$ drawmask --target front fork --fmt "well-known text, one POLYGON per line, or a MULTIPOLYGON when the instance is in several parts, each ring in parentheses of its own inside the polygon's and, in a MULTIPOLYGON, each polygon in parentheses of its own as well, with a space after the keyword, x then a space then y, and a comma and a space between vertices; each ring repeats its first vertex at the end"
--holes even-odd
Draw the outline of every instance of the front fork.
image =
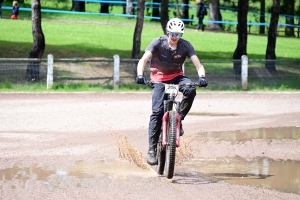
POLYGON ((180 123, 181 119, 179 114, 180 112, 180 102, 176 101, 165 100, 164 103, 164 113, 162 120, 163 133, 162 144, 165 147, 167 144, 167 131, 168 127, 169 111, 173 108, 171 107, 170 109, 170 103, 173 107, 173 103, 176 104, 176 147, 179 147, 180 145, 180 123))

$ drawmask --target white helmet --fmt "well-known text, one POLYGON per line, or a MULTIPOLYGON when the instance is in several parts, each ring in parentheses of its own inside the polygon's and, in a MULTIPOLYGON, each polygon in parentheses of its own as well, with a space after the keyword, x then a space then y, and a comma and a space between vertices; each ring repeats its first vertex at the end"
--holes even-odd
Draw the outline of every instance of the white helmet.
POLYGON ((182 33, 183 35, 184 31, 184 25, 183 21, 177 18, 172 18, 174 19, 169 20, 166 27, 166 30, 170 32, 182 33))

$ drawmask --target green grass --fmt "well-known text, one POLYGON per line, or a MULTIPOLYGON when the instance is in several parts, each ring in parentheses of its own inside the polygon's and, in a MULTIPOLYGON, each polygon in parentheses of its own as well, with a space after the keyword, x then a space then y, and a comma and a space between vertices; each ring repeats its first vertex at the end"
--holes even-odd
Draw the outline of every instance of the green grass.
MULTIPOLYGON (((126 84, 120 85, 119 89, 115 89, 110 85, 91 84, 85 83, 71 83, 67 84, 59 83, 54 83, 51 89, 46 90, 46 85, 41 83, 23 84, 13 84, 11 82, 7 82, 3 83, 0 83, 0 92, 45 92, 43 91, 51 92, 149 92, 150 90, 148 86, 138 85, 134 83, 130 84, 126 84)), ((261 81, 249 82, 248 87, 248 91, 265 92, 284 92, 288 91, 293 92, 299 92, 299 79, 291 80, 289 82, 283 81, 263 82, 261 81)), ((197 89, 198 92, 207 92, 212 91, 216 92, 221 91, 243 91, 242 87, 240 83, 235 84, 231 84, 226 86, 219 84, 212 83, 206 88, 197 89)))
MULTIPOLYGON (((102 16, 96 14, 99 10, 100 6, 92 3, 86 6, 87 11, 95 13, 82 15, 72 14, 42 13, 42 27, 46 42, 46 47, 43 58, 46 58, 48 54, 53 54, 55 59, 60 58, 83 58, 100 57, 113 58, 113 55, 119 54, 121 58, 130 58, 133 44, 133 36, 136 19, 128 19, 124 17, 102 16)), ((201 32, 194 32, 196 23, 193 25, 187 25, 186 31, 183 38, 192 43, 200 59, 206 67, 207 74, 222 75, 232 73, 232 64, 212 64, 206 61, 228 60, 230 62, 237 44, 237 34, 226 32, 213 32, 209 31, 201 32)), ((0 19, 1 32, 0 43, 0 57, 5 58, 27 58, 33 44, 31 14, 32 13, 23 11, 19 15, 20 20, 0 19)), ((276 46, 276 55, 278 60, 289 60, 300 59, 300 42, 299 38, 295 38, 277 37, 276 46)), ((249 84, 249 90, 276 90, 280 91, 289 90, 299 90, 299 83, 297 75, 296 78, 289 79, 288 85, 285 80, 280 80, 268 83, 257 81, 253 84, 249 84)), ((248 35, 247 51, 249 59, 264 59, 267 45, 267 35, 248 35)), ((160 23, 145 19, 142 33, 141 56, 143 51, 155 37, 160 37, 163 33, 160 23)), ((54 84, 52 91, 108 91, 113 90, 111 86, 92 85, 83 83, 84 84, 54 84)), ((0 84, 0 91, 9 90, 21 91, 24 90, 35 91, 44 90, 45 85, 41 84, 17 85, 7 82, 0 84)), ((222 85, 211 83, 208 90, 241 90, 240 84, 222 85)), ((135 84, 131 85, 121 85, 119 91, 126 90, 142 91, 149 90, 135 84)), ((236 15, 231 12, 224 12, 225 21, 236 21, 236 15)), ((58 4, 56 9, 60 8, 65 10, 69 9, 67 4, 58 4)), ((187 64, 186 69, 194 74, 194 68, 192 64, 187 64)), ((43 8, 53 8, 53 4, 47 2, 43 4, 43 8)), ((114 7, 113 13, 122 13, 120 7, 114 7)), ((3 15, 9 16, 11 11, 4 10, 3 15)), ((299 68, 295 67, 296 73, 299 73, 299 68)), ((25 7, 31 7, 27 3, 25 7)))
POLYGON ((54 83, 51 89, 46 90, 46 85, 41 83, 30 83, 23 85, 25 84, 13 84, 8 81, 6 81, 2 83, 0 81, 0 92, 27 92, 25 91, 32 92, 45 92, 43 91, 52 92, 149 92, 150 88, 146 86, 140 85, 134 84, 136 83, 130 84, 126 84, 122 85, 117 89, 112 89, 114 88, 110 85, 91 84, 85 83, 71 83, 67 84, 59 83, 54 83))
MULTIPOLYGON (((46 49, 44 55, 45 59, 47 54, 51 53, 57 58, 84 57, 107 57, 112 58, 113 54, 118 54, 124 58, 130 58, 132 46, 134 29, 136 20, 123 17, 107 16, 99 15, 100 3, 86 3, 86 12, 90 12, 90 14, 70 14, 50 13, 42 12, 42 28, 45 35, 46 43, 46 49)), ((183 38, 190 41, 194 46, 201 59, 231 59, 237 44, 237 34, 231 32, 236 30, 236 25, 225 27, 225 31, 230 29, 231 33, 201 32, 197 33, 192 31, 196 28, 196 23, 187 26, 186 32, 183 38)), ((25 11, 20 11, 19 18, 25 20, 0 20, 1 30, 2 34, 0 40, 1 47, 0 52, 1 57, 11 58, 20 57, 27 57, 32 45, 31 12, 25 11), (18 48, 11 48, 11 46, 18 46, 18 48)), ((277 59, 300 59, 300 54, 294 49, 299 49, 300 44, 300 40, 296 38, 291 38, 277 37, 276 50, 277 59)), ((247 52, 250 59, 264 59, 267 45, 267 35, 248 35, 248 39, 247 52)), ((153 38, 158 37, 163 34, 160 23, 145 19, 142 35, 141 53, 151 41, 153 38)), ((70 10, 72 1, 68 0, 58 2, 54 1, 41 2, 42 9, 55 9, 70 10)), ((221 10, 222 16, 224 21, 237 21, 237 13, 229 10, 221 10)), ((249 12, 248 17, 248 21, 258 21, 258 17, 254 12, 249 12)), ((114 6, 110 13, 122 14, 122 6, 114 6)), ((258 10, 260 3, 251 2, 249 11, 258 10)), ((26 0, 19 7, 31 8, 31 0, 26 0)), ((3 10, 3 16, 10 17, 11 10, 3 10)), ((194 16, 197 9, 191 8, 189 14, 194 16)), ((173 17, 173 12, 175 8, 170 8, 170 17, 173 17)), ((283 24, 285 19, 281 17, 279 22, 283 24)), ((4 5, 10 6, 11 2, 4 2, 4 5)), ((267 2, 266 8, 271 6, 270 2, 267 2)), ((252 31, 259 27, 251 27, 252 31)), ((266 21, 270 20, 267 14, 266 21)))
MULTIPOLYGON (((133 44, 134 21, 126 19, 131 22, 125 23, 121 25, 108 25, 100 23, 68 22, 42 21, 42 27, 46 42, 46 48, 44 54, 45 59, 48 54, 53 54, 55 58, 70 58, 79 57, 83 58, 92 57, 107 57, 112 58, 114 54, 119 54, 123 58, 130 58, 133 44)), ((192 29, 186 29, 185 33, 183 38, 190 41, 194 46, 200 59, 232 59, 233 53, 237 44, 237 34, 205 31, 206 32, 196 32, 192 29)), ((33 40, 30 20, 1 20, 0 23, 2 33, 0 41, 1 46, 0 53, 1 57, 6 58, 26 58, 32 46, 33 40)), ((299 59, 300 57, 298 49, 300 45, 300 40, 296 38, 277 37, 276 50, 277 59, 299 59)), ((264 59, 267 45, 267 36, 249 35, 248 38, 247 51, 249 59, 264 59)), ((142 36, 141 53, 149 44, 153 38, 158 37, 163 34, 160 24, 154 23, 146 23, 142 32, 142 36)))
POLYGON ((34 92, 41 92, 46 91, 46 85, 41 83, 37 83, 31 84, 30 83, 26 84, 14 84, 8 81, 3 81, 5 82, 0 82, 0 91, 3 92, 23 92, 27 91, 34 92))

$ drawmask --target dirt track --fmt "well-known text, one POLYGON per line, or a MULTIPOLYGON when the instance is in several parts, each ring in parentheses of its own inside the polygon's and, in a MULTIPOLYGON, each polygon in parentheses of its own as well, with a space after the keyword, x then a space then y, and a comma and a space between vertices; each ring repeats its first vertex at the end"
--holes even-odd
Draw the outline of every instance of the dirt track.
POLYGON ((262 157, 278 160, 293 160, 300 161, 300 140, 254 140, 244 143, 233 144, 214 140, 204 140, 201 134, 217 131, 229 131, 271 127, 300 126, 300 93, 198 93, 189 116, 185 119, 183 126, 186 134, 182 137, 181 146, 177 152, 177 161, 179 165, 175 167, 175 174, 172 180, 157 176, 154 168, 147 165, 145 159, 147 151, 147 129, 151 105, 151 93, 0 93, 0 168, 2 176, 0 183, 0 199, 175 199, 300 199, 299 195, 280 192, 263 188, 228 184, 222 181, 215 181, 199 176, 191 171, 181 171, 180 166, 192 160, 241 157, 247 160, 262 157))

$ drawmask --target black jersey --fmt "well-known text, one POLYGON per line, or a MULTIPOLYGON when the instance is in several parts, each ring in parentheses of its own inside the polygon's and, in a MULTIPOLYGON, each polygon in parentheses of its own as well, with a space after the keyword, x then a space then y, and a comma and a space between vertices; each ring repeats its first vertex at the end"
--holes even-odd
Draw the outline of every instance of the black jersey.
POLYGON ((150 65, 151 75, 151 79, 155 81, 165 81, 170 80, 180 75, 183 75, 182 66, 187 56, 190 57, 197 54, 196 53, 193 46, 187 41, 181 38, 178 41, 176 50, 171 48, 168 43, 168 36, 165 35, 159 38, 155 38, 146 49, 145 51, 148 51, 152 53, 152 56, 150 65))

